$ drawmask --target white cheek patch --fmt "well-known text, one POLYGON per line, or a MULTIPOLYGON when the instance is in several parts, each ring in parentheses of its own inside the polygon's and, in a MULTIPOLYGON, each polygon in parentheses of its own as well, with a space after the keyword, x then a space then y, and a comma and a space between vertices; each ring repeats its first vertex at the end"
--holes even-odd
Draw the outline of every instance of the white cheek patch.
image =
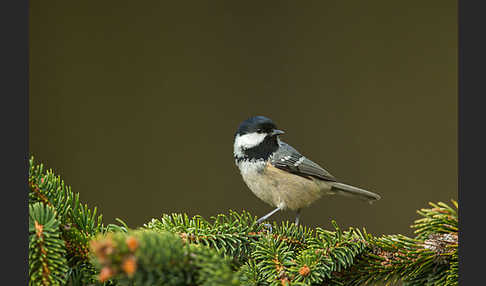
POLYGON ((242 136, 238 135, 237 136, 235 140, 235 144, 239 146, 241 148, 248 149, 256 146, 262 142, 265 138, 267 134, 263 133, 259 133, 253 132, 255 133, 251 133, 243 135, 242 136))
POLYGON ((265 138, 267 134, 263 133, 259 133, 253 132, 255 133, 251 133, 243 135, 238 135, 235 137, 234 146, 234 155, 238 157, 243 157, 244 155, 243 151, 244 149, 248 149, 256 146, 262 142, 265 138))

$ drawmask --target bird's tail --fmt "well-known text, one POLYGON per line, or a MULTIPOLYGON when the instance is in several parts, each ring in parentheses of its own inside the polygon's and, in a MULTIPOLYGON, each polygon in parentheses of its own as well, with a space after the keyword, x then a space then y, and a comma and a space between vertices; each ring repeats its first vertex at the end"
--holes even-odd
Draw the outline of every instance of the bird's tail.
POLYGON ((381 198, 381 196, 372 192, 361 189, 353 186, 348 185, 341 183, 335 182, 333 183, 332 184, 331 191, 339 195, 349 196, 354 197, 365 200, 371 203, 374 201, 382 199, 381 198))

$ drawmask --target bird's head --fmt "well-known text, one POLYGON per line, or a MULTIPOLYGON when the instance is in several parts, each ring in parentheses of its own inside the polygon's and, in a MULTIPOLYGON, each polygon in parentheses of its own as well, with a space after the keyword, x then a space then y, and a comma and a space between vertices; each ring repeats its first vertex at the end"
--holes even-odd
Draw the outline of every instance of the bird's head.
POLYGON ((272 120, 263 116, 255 116, 243 121, 239 126, 235 134, 234 145, 234 154, 235 158, 245 158, 253 159, 268 158, 269 155, 278 149, 278 136, 284 134, 284 132, 278 129, 272 120))

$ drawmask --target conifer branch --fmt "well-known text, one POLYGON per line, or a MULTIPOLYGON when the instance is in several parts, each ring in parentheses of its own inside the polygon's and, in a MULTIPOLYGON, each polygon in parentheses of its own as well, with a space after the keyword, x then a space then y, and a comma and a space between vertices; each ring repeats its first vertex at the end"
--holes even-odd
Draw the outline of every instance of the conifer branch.
POLYGON ((31 157, 29 172, 29 233, 29 267, 30 285, 237 285, 368 285, 401 281, 403 285, 458 285, 458 231, 457 202, 452 200, 452 206, 439 202, 417 211, 420 217, 411 226, 415 232, 415 238, 398 234, 375 236, 357 228, 341 229, 334 220, 332 230, 297 226, 289 222, 273 223, 271 229, 256 223, 256 217, 245 211, 218 215, 208 220, 200 216, 189 217, 185 214, 164 214, 158 219, 153 219, 138 229, 129 229, 122 220, 117 219, 119 224, 103 225, 101 216, 95 208, 90 208, 51 170, 44 170, 43 164, 35 165, 31 157))
MULTIPOLYGON (((96 216, 96 208, 93 212, 85 205, 80 204, 79 194, 74 194, 69 186, 66 186, 59 176, 55 175, 52 170, 45 170, 43 164, 36 165, 32 156, 29 161, 30 165, 29 170, 28 184, 30 188, 29 197, 29 207, 38 203, 50 208, 53 213, 54 218, 57 222, 56 226, 59 237, 63 242, 65 265, 66 273, 76 275, 77 279, 82 276, 84 285, 96 282, 96 271, 89 261, 89 241, 97 234, 105 230, 101 222, 102 216, 96 216)), ((30 279, 37 281, 33 276, 35 272, 29 272, 30 279)), ((67 276, 71 284, 72 279, 71 276, 67 276)), ((41 284, 32 284, 35 285, 43 285, 41 284)))
POLYGON ((29 272, 30 280, 29 285, 63 285, 66 281, 66 275, 68 268, 65 257, 66 251, 64 247, 64 241, 60 238, 59 223, 55 217, 55 212, 50 206, 40 203, 36 203, 29 206, 29 272))

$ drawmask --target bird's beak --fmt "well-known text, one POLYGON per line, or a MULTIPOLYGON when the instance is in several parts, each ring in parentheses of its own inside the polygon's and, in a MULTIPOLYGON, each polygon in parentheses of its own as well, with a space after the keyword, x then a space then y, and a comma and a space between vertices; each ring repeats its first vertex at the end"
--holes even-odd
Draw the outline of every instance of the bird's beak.
POLYGON ((285 132, 281 130, 275 129, 271 132, 271 134, 269 135, 273 136, 285 134, 285 132))

